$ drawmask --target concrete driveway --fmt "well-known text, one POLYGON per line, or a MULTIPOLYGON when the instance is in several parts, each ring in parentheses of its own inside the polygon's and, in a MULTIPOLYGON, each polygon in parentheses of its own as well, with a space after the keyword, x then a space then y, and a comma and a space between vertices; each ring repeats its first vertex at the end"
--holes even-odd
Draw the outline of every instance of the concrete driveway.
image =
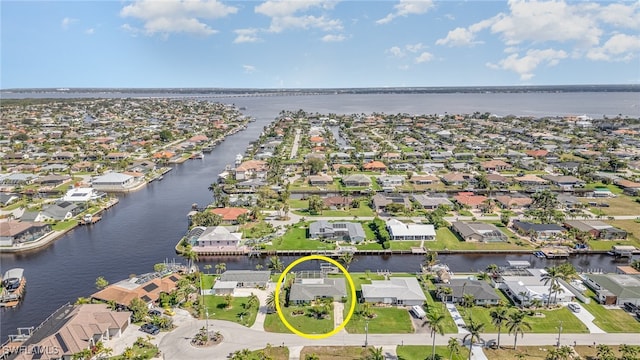
POLYGON ((578 305, 580 306, 580 311, 578 312, 572 312, 581 322, 587 326, 590 333, 605 333, 605 331, 604 331, 594 324, 593 321, 595 318, 589 311, 582 306, 578 305))

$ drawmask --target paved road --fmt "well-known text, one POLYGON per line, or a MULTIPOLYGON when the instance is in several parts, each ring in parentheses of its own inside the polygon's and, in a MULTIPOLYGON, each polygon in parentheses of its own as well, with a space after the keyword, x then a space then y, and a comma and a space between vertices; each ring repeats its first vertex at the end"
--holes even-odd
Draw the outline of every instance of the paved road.
POLYGON ((297 128, 296 131, 290 155, 290 159, 294 159, 297 158, 297 154, 299 145, 299 142, 301 134, 301 129, 297 128))
MULTIPOLYGON (((305 345, 324 346, 364 346, 364 334, 340 333, 332 337, 318 340, 310 340, 291 334, 268 333, 258 329, 248 328, 232 322, 213 320, 209 321, 210 331, 219 331, 225 339, 220 344, 207 348, 196 348, 190 345, 190 340, 206 322, 202 320, 191 319, 187 321, 176 321, 179 325, 174 331, 161 335, 157 340, 165 359, 179 360, 184 359, 223 359, 235 351, 246 348, 253 350, 264 348, 268 343, 274 346, 283 345, 288 347, 299 355, 299 349, 305 345)), ((573 345, 573 341, 580 345, 592 345, 593 343, 614 345, 619 344, 640 345, 640 336, 636 334, 561 334, 561 345, 573 345)), ((369 334, 368 339, 369 345, 387 349, 401 344, 408 345, 429 345, 433 341, 425 334, 369 334)), ((525 334, 524 338, 518 338, 518 345, 527 346, 535 346, 556 344, 559 334, 525 334)), ((436 335, 436 344, 445 346, 451 337, 462 339, 465 334, 447 334, 443 336, 436 335)), ((501 342, 506 346, 513 343, 513 337, 503 332, 501 342)), ((482 334, 482 339, 486 341, 498 338, 497 334, 491 333, 482 334)), ((476 360, 483 359, 480 350, 477 354, 476 360)))

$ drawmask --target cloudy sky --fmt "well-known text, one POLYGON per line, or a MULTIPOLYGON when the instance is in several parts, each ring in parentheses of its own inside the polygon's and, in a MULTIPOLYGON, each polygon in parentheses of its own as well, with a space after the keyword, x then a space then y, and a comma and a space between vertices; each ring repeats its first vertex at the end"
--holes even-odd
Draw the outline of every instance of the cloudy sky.
POLYGON ((310 0, 224 1, 220 0, 52 1, 20 1, 2 0, 1 7, 1 45, 0 88, 47 87, 180 87, 287 88, 333 87, 442 86, 593 84, 636 84, 640 82, 640 1, 438 1, 424 0, 364 1, 310 0))

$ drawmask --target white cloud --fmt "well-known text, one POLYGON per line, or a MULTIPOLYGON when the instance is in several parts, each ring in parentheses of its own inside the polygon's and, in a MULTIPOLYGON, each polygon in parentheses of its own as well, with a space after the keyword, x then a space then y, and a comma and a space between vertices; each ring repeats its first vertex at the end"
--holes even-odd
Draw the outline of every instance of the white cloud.
POLYGON ((596 47, 591 49, 587 52, 586 57, 592 60, 617 61, 628 61, 640 53, 640 35, 614 34, 611 38, 604 43, 602 47, 596 47))
POLYGON ((315 15, 306 14, 306 12, 313 11, 318 11, 322 12, 333 9, 336 1, 330 0, 307 0, 303 1, 281 0, 268 0, 254 8, 254 12, 270 17, 272 20, 268 31, 277 33, 289 29, 302 29, 317 28, 326 31, 339 31, 343 29, 342 23, 340 20, 328 18, 325 14, 315 15))
POLYGON ((399 47, 398 46, 394 46, 384 51, 387 53, 391 53, 390 54, 395 57, 400 58, 405 56, 405 52, 399 47))
POLYGON ((415 62, 419 64, 420 63, 428 62, 432 60, 434 58, 433 54, 432 54, 428 52, 422 52, 419 56, 415 58, 415 62))
POLYGON ((345 40, 347 38, 342 34, 328 34, 324 36, 323 36, 321 40, 324 42, 341 42, 345 40))
POLYGON ((430 10, 433 6, 433 0, 400 0, 398 4, 394 5, 394 9, 395 11, 376 21, 377 24, 386 24, 390 22, 394 19, 401 16, 404 17, 414 14, 423 14, 430 10))
POLYGON ((236 43, 245 43, 256 42, 260 40, 261 39, 257 36, 258 30, 259 29, 252 28, 248 28, 246 29, 240 29, 234 30, 237 36, 236 37, 233 42, 236 43))
POLYGON ((448 32, 447 37, 436 40, 436 45, 461 46, 468 46, 479 43, 475 39, 475 34, 471 31, 465 28, 459 27, 455 29, 448 32))
POLYGON ((205 19, 215 19, 225 17, 238 11, 236 7, 226 5, 216 0, 165 0, 161 1, 149 0, 138 0, 122 8, 120 15, 124 17, 131 17, 136 18, 144 22, 144 30, 146 34, 151 35, 158 33, 166 35, 173 33, 188 33, 202 35, 209 35, 218 32, 202 21, 205 19))
POLYGON ((95 29, 93 28, 89 28, 85 30, 85 34, 89 35, 93 35, 95 33, 95 29))
POLYGON ((252 65, 245 65, 247 64, 241 66, 243 67, 245 73, 250 74, 248 73, 252 73, 256 71, 256 67, 252 65))
POLYGON ((61 27, 66 30, 67 29, 68 29, 71 24, 78 21, 78 19, 71 18, 67 17, 66 17, 62 19, 61 23, 61 27))
POLYGON ((424 47, 425 46, 421 43, 418 43, 414 44, 408 44, 405 46, 406 50, 410 52, 415 53, 423 49, 424 47))
POLYGON ((632 3, 626 4, 615 3, 603 7, 599 7, 594 11, 599 19, 606 23, 619 27, 625 28, 640 29, 640 2, 636 2, 632 3))
POLYGON ((562 50, 549 49, 534 49, 527 51, 526 55, 520 57, 518 53, 511 54, 497 63, 499 64, 487 63, 487 66, 491 68, 512 71, 519 74, 521 80, 526 81, 532 79, 534 75, 533 71, 540 65, 544 63, 548 66, 554 66, 558 64, 561 59, 567 58, 567 53, 562 50))

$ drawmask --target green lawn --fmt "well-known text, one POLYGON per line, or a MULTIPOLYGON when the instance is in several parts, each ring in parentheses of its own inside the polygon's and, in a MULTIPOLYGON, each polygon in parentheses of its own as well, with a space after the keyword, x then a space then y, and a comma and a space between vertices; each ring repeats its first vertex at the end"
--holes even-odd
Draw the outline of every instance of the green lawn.
POLYGON ((293 213, 299 215, 307 217, 312 217, 316 216, 321 217, 370 217, 375 216, 374 211, 367 205, 366 201, 362 201, 360 207, 356 208, 352 208, 341 210, 324 210, 319 214, 315 215, 308 213, 308 206, 297 210, 293 210, 293 213))
POLYGON ((214 283, 217 276, 212 274, 203 274, 202 277, 202 288, 205 289, 210 289, 212 288, 214 283))
POLYGON ((265 359, 278 360, 289 360, 289 350, 287 347, 283 347, 276 344, 276 346, 269 346, 266 348, 250 352, 247 357, 243 357, 243 359, 248 360, 261 360, 265 359))
MULTIPOLYGON (((399 345, 396 349, 398 360, 423 360, 432 354, 432 346, 416 345, 399 345)), ((453 355, 452 360, 463 360, 467 359, 469 354, 468 347, 461 346, 459 353, 453 355)), ((440 355, 444 359, 450 359, 450 353, 446 346, 436 346, 436 354, 440 355)), ((490 359, 497 359, 493 357, 490 357, 490 359)))
POLYGON ((440 301, 435 299, 435 291, 436 287, 432 282, 426 281, 423 286, 427 285, 427 289, 422 288, 424 292, 427 299, 427 310, 432 309, 437 312, 444 315, 445 319, 443 323, 444 333, 457 333, 458 329, 454 321, 449 312, 446 308, 445 304, 440 301))
MULTIPOLYGON (((409 250, 413 247, 419 247, 421 242, 419 241, 390 241, 392 251, 393 250, 409 250)), ((368 243, 363 243, 356 246, 358 250, 382 250, 382 245, 377 242, 366 242, 368 243)), ((431 244, 430 242, 426 242, 426 244, 431 244)))
POLYGON ((429 242, 425 242, 425 247, 434 250, 444 250, 442 249, 453 250, 520 250, 533 249, 527 242, 523 247, 510 241, 508 242, 494 242, 490 243, 468 242, 462 240, 448 228, 444 227, 436 229, 436 241, 429 242))
POLYGON ((371 354, 368 349, 361 346, 306 346, 301 350, 300 359, 305 359, 308 356, 316 355, 318 359, 343 360, 365 359, 371 354))
POLYGON ((335 248, 335 244, 331 243, 327 243, 317 240, 311 240, 307 239, 307 227, 292 227, 280 238, 273 240, 273 245, 267 247, 268 249, 289 250, 330 250, 335 248))
POLYGON ((275 231, 272 225, 263 221, 255 223, 249 223, 242 226, 243 238, 247 238, 254 239, 263 237, 274 232, 275 231))
MULTIPOLYGON (((526 319, 532 327, 531 331, 525 331, 525 337, 527 332, 536 333, 557 333, 561 320, 564 333, 588 333, 587 327, 566 307, 561 308, 550 310, 536 310, 536 313, 541 313, 545 317, 527 317, 526 319)), ((458 309, 467 323, 470 315, 475 322, 485 323, 485 331, 490 332, 498 331, 491 323, 491 319, 490 315, 491 307, 487 307, 475 306, 471 308, 463 308, 458 305, 458 309)), ((510 310, 515 312, 515 309, 510 310)))
POLYGON ((623 194, 623 189, 613 184, 605 184, 601 182, 594 182, 596 183, 592 183, 586 184, 584 188, 586 189, 605 188, 609 189, 612 193, 618 195, 623 194))
MULTIPOLYGON (((309 334, 322 334, 327 333, 333 330, 333 309, 324 319, 316 319, 311 317, 306 314, 293 316, 292 312, 297 309, 305 309, 308 307, 302 306, 290 306, 282 308, 285 317, 291 326, 304 333, 309 334)), ((269 332, 284 333, 292 333, 289 330, 280 319, 277 313, 267 314, 264 325, 265 331, 269 332)))
POLYGON ((71 220, 67 220, 58 222, 52 226, 52 230, 57 231, 61 231, 73 228, 77 226, 79 221, 72 219, 71 220))
POLYGON ((224 296, 204 295, 204 303, 207 310, 208 308, 209 319, 213 319, 231 321, 249 327, 254 324, 257 314, 257 308, 255 305, 247 310, 248 314, 243 316, 241 321, 240 312, 245 309, 245 307, 248 301, 248 297, 234 297, 231 303, 231 308, 225 308, 224 296))
POLYGON ((606 332, 631 333, 636 333, 640 332, 640 322, 627 312, 621 309, 607 309, 597 302, 595 294, 592 290, 588 289, 586 294, 591 300, 589 304, 581 303, 582 307, 589 311, 595 318, 594 323, 596 325, 606 332))
POLYGON ((640 214, 640 203, 635 202, 633 198, 625 195, 619 195, 614 198, 590 199, 581 199, 581 202, 587 204, 590 202, 605 203, 609 205, 609 207, 600 207, 591 209, 596 215, 599 213, 606 218, 608 216, 631 215, 636 215, 640 214))
MULTIPOLYGON (((374 334, 410 333, 414 332, 409 312, 406 309, 393 307, 378 307, 372 306, 372 311, 375 315, 375 317, 369 320, 368 327, 369 333, 374 334)), ((356 313, 354 315, 346 326, 346 332, 364 334, 365 332, 365 326, 366 322, 364 318, 356 313)), ((358 311, 358 305, 356 308, 356 312, 358 311)))
POLYGON ((14 203, 8 206, 2 208, 3 211, 11 211, 27 205, 27 201, 25 200, 19 200, 14 203))

